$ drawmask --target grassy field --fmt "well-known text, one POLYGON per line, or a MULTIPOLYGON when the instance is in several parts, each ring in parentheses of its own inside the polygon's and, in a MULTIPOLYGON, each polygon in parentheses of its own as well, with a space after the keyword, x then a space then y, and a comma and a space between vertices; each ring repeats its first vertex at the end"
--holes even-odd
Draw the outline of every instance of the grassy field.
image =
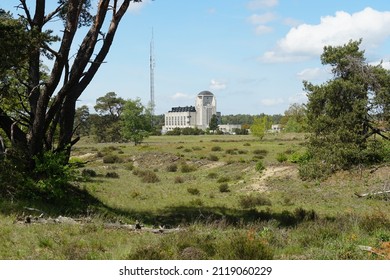
POLYGON ((78 208, 59 204, 55 209, 38 204, 28 205, 16 205, 10 201, 1 202, 2 210, 0 216, 0 259, 390 259, 390 205, 388 196, 372 196, 360 198, 354 194, 376 192, 390 187, 390 167, 386 166, 357 169, 338 173, 325 181, 303 181, 298 177, 298 166, 290 161, 304 150, 304 134, 273 134, 260 141, 250 136, 227 135, 215 136, 168 136, 150 137, 140 147, 129 144, 94 144, 85 139, 74 148, 72 162, 88 162, 79 168, 80 180, 76 183, 79 189, 87 191, 91 202, 78 208), (79 217, 83 222, 75 224, 27 224, 15 221, 27 211, 22 207, 33 207, 41 209, 51 216, 57 215, 79 217), (163 234, 106 227, 106 223, 133 224, 137 221, 149 228, 161 227, 178 229, 175 233, 163 234))

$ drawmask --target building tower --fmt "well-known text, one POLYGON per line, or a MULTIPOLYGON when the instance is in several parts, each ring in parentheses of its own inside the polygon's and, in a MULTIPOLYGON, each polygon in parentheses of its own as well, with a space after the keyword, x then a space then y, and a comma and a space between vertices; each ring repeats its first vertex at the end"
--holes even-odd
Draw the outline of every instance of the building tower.
POLYGON ((196 106, 195 104, 197 114, 196 115, 196 126, 201 129, 206 130, 209 125, 211 119, 214 114, 217 115, 216 106, 216 99, 214 95, 209 91, 202 91, 197 95, 196 102, 196 106))

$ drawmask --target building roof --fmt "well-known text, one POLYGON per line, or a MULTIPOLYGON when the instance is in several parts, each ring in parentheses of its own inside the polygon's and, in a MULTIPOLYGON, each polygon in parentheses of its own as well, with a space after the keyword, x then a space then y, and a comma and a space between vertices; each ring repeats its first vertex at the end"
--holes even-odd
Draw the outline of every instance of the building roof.
POLYGON ((214 94, 209 91, 203 91, 199 93, 198 96, 214 96, 214 94))
POLYGON ((172 110, 168 112, 196 112, 196 110, 194 106, 190 106, 182 107, 178 106, 180 107, 172 107, 172 110))

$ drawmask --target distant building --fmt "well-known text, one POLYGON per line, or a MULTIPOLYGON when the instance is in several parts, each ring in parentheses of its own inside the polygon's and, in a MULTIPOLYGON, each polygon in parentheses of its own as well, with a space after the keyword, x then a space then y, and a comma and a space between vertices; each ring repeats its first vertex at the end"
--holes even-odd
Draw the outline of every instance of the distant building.
POLYGON ((273 124, 271 128, 271 132, 281 132, 282 128, 283 127, 279 124, 273 124))
POLYGON ((225 134, 234 134, 236 129, 241 129, 242 125, 240 124, 227 124, 225 125, 219 125, 219 129, 225 134))
POLYGON ((170 111, 165 114, 165 124, 162 129, 162 132, 165 133, 177 127, 182 128, 188 127, 197 128, 204 130, 208 128, 211 119, 214 114, 220 118, 220 114, 216 108, 216 99, 213 93, 209 91, 202 91, 196 96, 195 106, 173 107, 170 111))

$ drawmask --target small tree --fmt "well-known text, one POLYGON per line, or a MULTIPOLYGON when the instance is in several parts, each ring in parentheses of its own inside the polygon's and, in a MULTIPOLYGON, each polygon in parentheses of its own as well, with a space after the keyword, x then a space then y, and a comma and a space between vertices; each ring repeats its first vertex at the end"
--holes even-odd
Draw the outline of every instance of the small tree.
POLYGON ((149 136, 151 129, 151 114, 141 103, 139 98, 135 100, 127 100, 125 104, 122 116, 122 127, 121 132, 124 138, 133 141, 135 145, 142 143, 143 139, 149 136))
MULTIPOLYGON (((347 169, 354 165, 373 162, 381 160, 381 143, 369 141, 371 136, 376 134, 385 139, 389 140, 380 124, 385 118, 390 106, 389 99, 377 98, 384 96, 383 92, 390 93, 390 72, 382 68, 381 65, 375 66, 368 65, 365 61, 364 52, 359 49, 361 41, 351 41, 343 46, 334 47, 330 46, 325 47, 321 59, 322 63, 331 65, 334 78, 321 85, 314 85, 308 82, 304 82, 304 87, 308 94, 307 114, 309 129, 312 134, 309 141, 308 150, 312 158, 308 166, 313 166, 312 171, 321 170, 328 174, 339 169, 347 169), (373 144, 375 148, 371 149, 373 144)), ((306 165, 302 170, 308 170, 306 165)), ((313 175, 317 176, 315 171, 313 175)))
POLYGON ((218 131, 219 126, 218 119, 216 115, 214 113, 211 118, 209 123, 209 127, 210 131, 214 131, 214 133, 217 129, 218 131))
POLYGON ((268 120, 267 116, 262 116, 264 117, 255 117, 253 123, 250 128, 251 132, 251 134, 257 137, 261 140, 264 136, 267 129, 268 124, 268 120))

